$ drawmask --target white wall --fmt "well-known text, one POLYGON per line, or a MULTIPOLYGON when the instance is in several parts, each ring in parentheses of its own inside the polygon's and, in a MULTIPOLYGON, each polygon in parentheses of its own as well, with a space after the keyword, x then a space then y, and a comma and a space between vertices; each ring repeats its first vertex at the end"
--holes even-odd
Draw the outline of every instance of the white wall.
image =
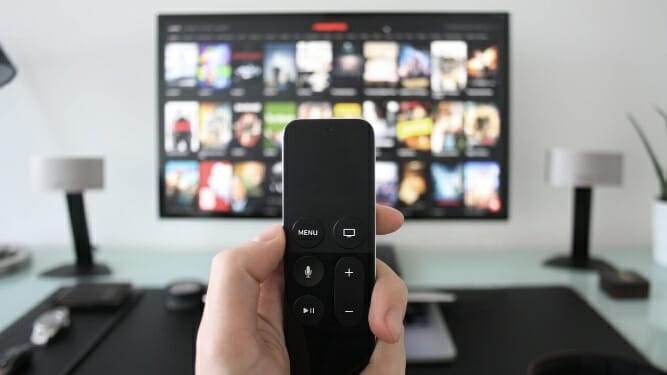
POLYGON ((507 11, 511 12, 511 147, 510 221, 501 223, 414 222, 390 239, 398 244, 425 243, 447 249, 466 247, 495 249, 566 248, 569 240, 570 192, 547 187, 543 181, 544 151, 553 146, 621 150, 626 154, 625 187, 597 190, 594 205, 594 243, 597 248, 647 246, 650 242, 650 206, 658 187, 641 146, 624 117, 627 110, 637 114, 665 155, 665 128, 651 109, 651 104, 667 105, 667 4, 664 0, 522 1, 382 0, 340 0, 328 3, 312 3, 312 8, 302 8, 303 0, 257 1, 240 3, 248 8, 240 9, 235 3, 218 1, 130 0, 107 1, 59 0, 51 1, 15 1, 4 4, 0 13, 0 41, 21 71, 14 82, 0 91, 0 242, 19 242, 29 244, 64 244, 70 242, 63 197, 55 193, 33 193, 28 184, 28 161, 32 154, 98 154, 106 157, 108 189, 87 195, 90 224, 95 242, 103 246, 176 249, 219 248, 254 236, 268 220, 160 220, 157 213, 156 148, 156 13, 168 11, 313 11, 328 10, 507 11))

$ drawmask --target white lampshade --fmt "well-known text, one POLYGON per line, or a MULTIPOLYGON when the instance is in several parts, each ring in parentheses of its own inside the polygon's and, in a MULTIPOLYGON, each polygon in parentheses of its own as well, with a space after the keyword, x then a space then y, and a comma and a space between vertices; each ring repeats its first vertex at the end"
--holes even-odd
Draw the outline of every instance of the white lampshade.
POLYGON ((620 186, 622 182, 623 166, 623 157, 622 153, 604 152, 580 151, 557 148, 547 151, 546 170, 546 180, 550 185, 558 187, 588 187, 604 185, 611 186, 620 186))
POLYGON ((70 192, 81 192, 85 190, 100 189, 104 188, 104 162, 103 158, 95 157, 33 157, 30 164, 31 182, 33 189, 40 191, 49 191, 56 190, 70 192))

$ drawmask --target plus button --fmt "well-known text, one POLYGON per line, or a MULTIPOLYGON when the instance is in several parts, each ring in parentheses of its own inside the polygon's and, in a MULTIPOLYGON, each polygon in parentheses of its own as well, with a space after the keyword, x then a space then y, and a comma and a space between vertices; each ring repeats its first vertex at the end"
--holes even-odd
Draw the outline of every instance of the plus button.
POLYGON ((347 276, 349 279, 351 276, 354 272, 350 270, 352 269, 348 268, 349 269, 345 272, 344 272, 347 276))

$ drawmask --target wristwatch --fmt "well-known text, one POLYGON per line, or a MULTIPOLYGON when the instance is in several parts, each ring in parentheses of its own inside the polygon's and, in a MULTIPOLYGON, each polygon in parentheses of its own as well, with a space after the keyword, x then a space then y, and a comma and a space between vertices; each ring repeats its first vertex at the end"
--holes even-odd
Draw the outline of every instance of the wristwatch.
POLYGON ((35 321, 34 320, 32 333, 30 339, 33 345, 40 346, 45 345, 63 329, 70 325, 70 314, 69 309, 62 307, 58 307, 42 313, 35 321))

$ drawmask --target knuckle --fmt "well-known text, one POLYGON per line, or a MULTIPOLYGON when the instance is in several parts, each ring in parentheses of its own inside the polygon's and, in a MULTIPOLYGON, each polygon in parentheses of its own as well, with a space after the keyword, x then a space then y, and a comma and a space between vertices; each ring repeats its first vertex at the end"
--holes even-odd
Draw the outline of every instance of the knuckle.
POLYGON ((212 262, 212 266, 213 270, 218 271, 223 271, 233 266, 236 261, 237 255, 233 249, 224 250, 216 254, 213 258, 212 262))

